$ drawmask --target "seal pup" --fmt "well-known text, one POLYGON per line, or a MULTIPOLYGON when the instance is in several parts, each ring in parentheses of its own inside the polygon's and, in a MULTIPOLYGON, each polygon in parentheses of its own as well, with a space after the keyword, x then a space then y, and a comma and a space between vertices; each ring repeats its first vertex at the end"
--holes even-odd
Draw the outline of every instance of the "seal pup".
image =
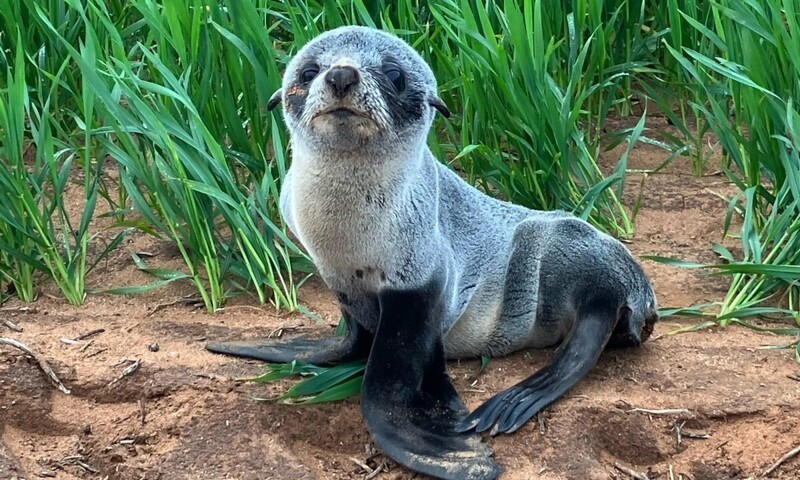
POLYGON ((279 196, 282 218, 312 258, 322 279, 337 296, 349 332, 343 337, 209 343, 210 351, 279 362, 302 361, 323 365, 367 357, 360 402, 365 424, 377 446, 392 459, 415 471, 446 479, 495 479, 501 471, 477 432, 513 432, 570 388, 593 367, 605 346, 638 346, 649 337, 657 317, 656 299, 649 279, 623 244, 568 213, 535 211, 486 196, 435 159, 425 143, 436 112, 449 116, 430 67, 409 45, 394 35, 365 27, 342 27, 321 34, 299 50, 286 67, 281 88, 268 103, 270 109, 281 103, 291 140, 292 160, 279 196), (469 414, 446 373, 446 358, 501 356, 520 349, 546 347, 560 344, 548 364, 528 378, 496 395, 469 414))

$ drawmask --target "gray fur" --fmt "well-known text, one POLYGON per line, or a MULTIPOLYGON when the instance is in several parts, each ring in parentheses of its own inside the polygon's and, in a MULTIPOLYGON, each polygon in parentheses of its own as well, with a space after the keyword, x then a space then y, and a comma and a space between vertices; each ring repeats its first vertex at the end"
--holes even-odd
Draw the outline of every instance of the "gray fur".
POLYGON ((446 357, 501 356, 522 348, 554 346, 564 339, 574 324, 582 299, 600 295, 630 310, 628 328, 641 332, 646 320, 657 316, 655 296, 649 280, 623 244, 568 213, 535 211, 492 198, 471 186, 433 157, 425 142, 439 101, 436 82, 430 68, 410 46, 390 34, 361 27, 344 27, 324 33, 300 50, 287 66, 281 92, 285 119, 291 135, 292 163, 281 192, 281 213, 290 229, 308 251, 326 284, 357 312, 358 322, 373 332, 379 316, 374 296, 384 287, 412 289, 421 285, 437 274, 444 274, 446 311, 441 323, 446 357), (359 71, 362 81, 343 99, 333 98, 323 79, 326 71, 334 65, 351 65, 359 71), (406 75, 407 88, 400 95, 392 91, 380 69, 388 57, 397 62, 406 75), (301 70, 312 62, 317 64, 320 72, 308 86, 298 85, 301 70), (361 114, 345 118, 319 113, 342 105, 361 114))

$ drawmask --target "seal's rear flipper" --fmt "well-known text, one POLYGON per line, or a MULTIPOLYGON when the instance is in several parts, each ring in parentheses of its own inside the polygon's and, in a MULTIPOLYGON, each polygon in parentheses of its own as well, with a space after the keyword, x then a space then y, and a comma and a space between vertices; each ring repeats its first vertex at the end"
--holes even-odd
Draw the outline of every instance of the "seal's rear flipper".
POLYGON ((498 476, 501 470, 491 457, 492 453, 476 433, 465 434, 456 432, 455 426, 468 413, 447 375, 441 330, 441 293, 439 284, 432 284, 418 290, 410 291, 385 291, 380 294, 381 317, 366 369, 360 396, 361 408, 366 425, 379 449, 392 459, 412 470, 444 479, 491 480, 498 476))
POLYGON ((560 397, 586 375, 596 363, 616 324, 620 312, 610 307, 608 302, 596 302, 583 308, 566 340, 555 352, 551 362, 530 377, 490 398, 459 424, 458 431, 468 431, 474 429, 478 432, 489 430, 492 435, 514 432, 545 407, 560 397))
POLYGON ((246 341, 216 342, 209 342, 205 348, 211 352, 257 359, 272 363, 287 363, 297 360, 322 366, 363 358, 368 355, 372 340, 372 336, 360 325, 345 314, 348 330, 348 334, 343 337, 331 337, 318 339, 302 336, 286 340, 266 339, 246 341))

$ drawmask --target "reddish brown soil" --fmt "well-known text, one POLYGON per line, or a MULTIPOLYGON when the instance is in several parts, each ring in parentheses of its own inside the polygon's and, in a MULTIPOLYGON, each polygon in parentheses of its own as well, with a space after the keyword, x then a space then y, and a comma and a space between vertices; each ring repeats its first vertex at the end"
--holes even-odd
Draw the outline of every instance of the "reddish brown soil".
MULTIPOLYGON (((329 331, 339 318, 333 298, 314 280, 301 290, 302 303, 325 318, 324 325, 301 315, 280 315, 248 298, 237 298, 215 316, 185 305, 169 306, 149 315, 158 305, 180 299, 193 291, 190 285, 178 284, 136 296, 90 295, 84 307, 68 306, 47 286, 29 312, 12 310, 22 304, 10 302, 0 314, 25 328, 16 333, 0 324, 0 335, 24 342, 48 360, 71 392, 68 396, 54 389, 33 360, 11 347, 0 346, 0 478, 133 479, 363 479, 366 474, 354 459, 376 466, 383 457, 368 458, 370 440, 360 416, 357 399, 326 405, 296 406, 254 401, 253 396, 270 397, 287 384, 263 386, 233 380, 262 372, 260 363, 211 355, 202 348, 207 339, 262 336, 280 327, 329 331), (116 365, 121 359, 141 359, 141 369, 110 385, 128 364, 116 365), (88 345, 61 342, 97 328, 105 329, 88 345), (84 467, 70 459, 79 454, 84 467)), ((657 325, 654 338, 641 349, 608 351, 593 372, 566 396, 519 432, 489 440, 507 479, 628 479, 614 464, 660 479, 735 479, 755 477, 800 442, 800 382, 789 378, 800 370, 789 351, 760 349, 762 345, 783 343, 788 339, 734 327, 673 335, 666 333, 695 322, 684 319, 667 319, 657 325), (670 409, 674 412, 648 413, 637 409, 670 409), (674 426, 682 425, 683 439, 678 443, 674 426), (690 434, 706 434, 708 438, 692 438, 690 434)), ((649 176, 644 186, 644 204, 636 220, 637 233, 629 247, 637 254, 658 254, 705 262, 715 261, 709 243, 719 241, 725 203, 712 192, 730 193, 721 176, 694 178, 686 162, 678 161, 662 173, 649 176)), ((476 379, 478 361, 453 362, 449 372, 470 409, 534 371, 551 355, 551 350, 525 352, 492 361, 487 371, 476 379)), ((643 260, 653 280, 662 306, 683 306, 722 298, 726 280, 643 260)), ((145 250, 154 254, 151 265, 180 267, 176 251, 142 235, 125 242, 88 280, 95 288, 145 284, 153 280, 135 268, 129 253, 145 250)), ((653 168, 664 159, 663 151, 645 145, 636 150, 630 167, 653 168)), ((800 458, 793 458, 774 472, 772 478, 800 478, 800 458)), ((391 463, 378 479, 420 478, 391 463)), ((633 204, 642 177, 631 176, 625 202, 633 204)), ((619 149, 605 156, 612 162, 621 153, 619 149)))

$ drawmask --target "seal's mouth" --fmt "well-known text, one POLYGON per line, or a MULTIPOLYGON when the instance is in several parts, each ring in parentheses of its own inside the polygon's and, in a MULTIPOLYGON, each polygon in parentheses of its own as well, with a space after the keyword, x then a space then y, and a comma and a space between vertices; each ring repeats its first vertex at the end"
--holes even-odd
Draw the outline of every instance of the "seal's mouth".
POLYGON ((341 107, 343 108, 338 108, 328 113, 338 118, 342 118, 354 115, 358 115, 355 111, 351 110, 352 109, 341 107))
POLYGON ((340 119, 352 117, 357 117, 370 118, 364 112, 358 111, 348 107, 337 106, 333 106, 321 110, 316 114, 315 114, 313 118, 319 117, 325 115, 330 115, 340 119))

